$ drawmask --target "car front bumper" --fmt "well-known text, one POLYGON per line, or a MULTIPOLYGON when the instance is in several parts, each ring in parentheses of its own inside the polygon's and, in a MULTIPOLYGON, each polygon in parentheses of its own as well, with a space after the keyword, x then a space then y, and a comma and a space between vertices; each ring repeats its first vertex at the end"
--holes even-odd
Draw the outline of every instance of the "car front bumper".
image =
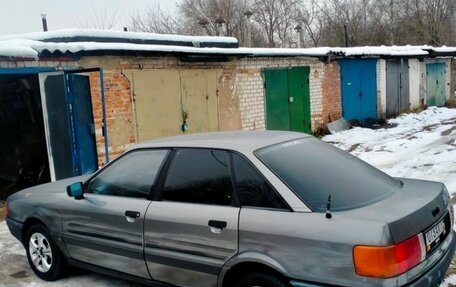
POLYGON ((23 223, 21 223, 15 220, 8 217, 6 218, 6 222, 11 234, 20 241, 22 242, 22 233, 23 223))
MULTIPOLYGON (((444 280, 446 272, 455 254, 456 246, 456 236, 453 236, 452 240, 446 252, 442 258, 425 273, 416 279, 412 282, 406 285, 400 287, 438 287, 444 280)), ((295 280, 290 281, 291 286, 296 287, 337 287, 333 285, 328 285, 316 283, 312 283, 295 280)))

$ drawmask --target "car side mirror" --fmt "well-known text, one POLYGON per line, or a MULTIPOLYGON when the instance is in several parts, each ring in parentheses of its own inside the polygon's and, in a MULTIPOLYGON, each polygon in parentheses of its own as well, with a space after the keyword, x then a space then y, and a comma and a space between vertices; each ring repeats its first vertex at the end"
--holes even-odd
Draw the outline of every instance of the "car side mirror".
POLYGON ((67 187, 67 193, 69 197, 72 197, 78 200, 82 199, 84 198, 83 194, 84 192, 84 188, 82 183, 80 182, 76 182, 78 183, 74 183, 68 186, 67 187))

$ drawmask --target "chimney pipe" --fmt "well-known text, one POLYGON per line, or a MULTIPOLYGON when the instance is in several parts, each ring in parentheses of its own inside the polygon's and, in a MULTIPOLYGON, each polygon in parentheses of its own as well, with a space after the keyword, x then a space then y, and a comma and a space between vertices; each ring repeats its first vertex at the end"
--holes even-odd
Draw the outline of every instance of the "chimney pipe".
POLYGON ((207 25, 210 23, 205 19, 204 18, 202 19, 197 23, 201 26, 202 31, 201 32, 203 36, 208 36, 207 25))
POLYGON ((296 25, 294 29, 298 35, 297 43, 297 47, 300 48, 301 48, 303 43, 302 34, 302 30, 303 30, 301 26, 299 24, 297 25, 296 25))
POLYGON ((253 12, 249 10, 248 10, 244 12, 244 16, 245 15, 247 19, 246 20, 246 28, 247 32, 246 39, 246 45, 247 47, 251 47, 252 45, 251 27, 251 17, 253 14, 253 12))
POLYGON ((48 31, 47 22, 46 14, 41 14, 42 22, 42 28, 44 32, 47 32, 48 31))
POLYGON ((217 36, 223 36, 223 24, 225 24, 226 23, 224 19, 220 17, 217 20, 216 18, 215 25, 216 23, 217 33, 216 31, 217 36))

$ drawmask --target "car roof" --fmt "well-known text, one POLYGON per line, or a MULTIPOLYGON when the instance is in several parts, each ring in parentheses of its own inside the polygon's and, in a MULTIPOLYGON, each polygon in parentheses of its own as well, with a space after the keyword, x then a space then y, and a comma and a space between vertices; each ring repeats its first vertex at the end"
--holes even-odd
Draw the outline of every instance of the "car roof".
POLYGON ((221 132, 199 133, 164 138, 140 143, 129 149, 131 150, 145 148, 170 147, 182 147, 205 148, 210 148, 243 151, 253 151, 260 148, 287 141, 300 138, 311 137, 306 134, 297 132, 279 131, 237 131, 235 132, 221 132))

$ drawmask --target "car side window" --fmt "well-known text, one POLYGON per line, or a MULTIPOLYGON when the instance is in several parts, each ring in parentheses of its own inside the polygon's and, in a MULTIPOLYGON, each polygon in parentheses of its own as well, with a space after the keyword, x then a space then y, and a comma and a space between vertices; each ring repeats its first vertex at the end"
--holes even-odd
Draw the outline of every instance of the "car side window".
POLYGON ((155 181, 161 166, 169 150, 141 150, 129 153, 124 156, 103 170, 88 184, 86 191, 88 193, 139 198, 145 198, 149 195, 151 188, 155 181))
POLYGON ((241 203, 241 206, 261 207, 265 208, 288 209, 288 207, 283 200, 270 185, 249 162, 238 154, 232 154, 232 160, 237 188, 241 203))
POLYGON ((181 149, 176 151, 168 171, 163 190, 162 200, 170 201, 218 205, 223 205, 227 206, 232 204, 232 200, 233 188, 230 173, 228 155, 226 151, 203 149, 181 149))

